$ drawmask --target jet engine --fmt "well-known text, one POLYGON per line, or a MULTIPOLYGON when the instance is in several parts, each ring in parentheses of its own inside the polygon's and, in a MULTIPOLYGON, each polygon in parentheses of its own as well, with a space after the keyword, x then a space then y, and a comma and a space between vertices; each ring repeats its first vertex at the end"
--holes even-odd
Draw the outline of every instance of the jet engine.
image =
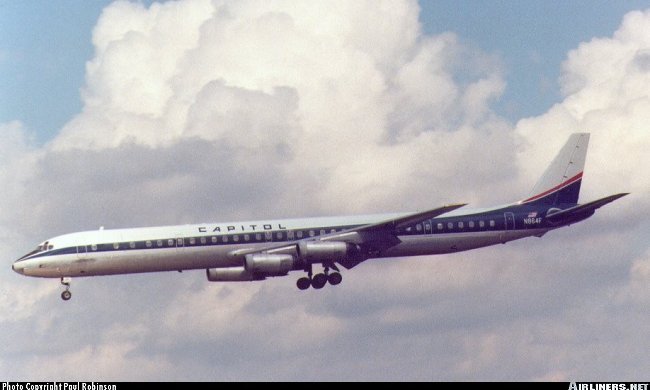
POLYGON ((334 241, 318 241, 314 242, 302 241, 298 243, 298 248, 301 259, 309 263, 315 263, 325 261, 334 261, 357 256, 360 252, 358 246, 344 242, 334 241))
POLYGON ((253 273, 249 272, 243 267, 230 267, 226 268, 214 268, 206 269, 206 272, 208 281, 217 282, 225 282, 264 280, 266 276, 258 275, 254 275, 253 273))
POLYGON ((283 276, 292 270, 301 269, 300 262, 296 260, 294 256, 286 254, 250 254, 245 256, 244 267, 211 268, 206 270, 207 278, 210 281, 246 281, 263 280, 267 277, 278 276, 283 276))
POLYGON ((249 272, 256 274, 262 274, 268 276, 278 276, 285 275, 290 271, 294 269, 300 269, 294 256, 287 254, 250 254, 245 256, 244 268, 249 272))

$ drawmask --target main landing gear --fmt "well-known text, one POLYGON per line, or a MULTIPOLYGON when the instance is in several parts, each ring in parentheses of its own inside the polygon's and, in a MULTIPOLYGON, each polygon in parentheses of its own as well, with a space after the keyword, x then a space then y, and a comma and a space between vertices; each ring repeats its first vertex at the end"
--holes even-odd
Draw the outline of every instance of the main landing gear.
POLYGON ((340 273, 338 268, 332 263, 324 266, 324 272, 312 276, 312 268, 311 263, 307 270, 308 276, 298 279, 296 283, 298 289, 303 290, 307 290, 310 286, 316 289, 321 289, 328 283, 333 286, 341 283, 342 277, 340 273), (337 272, 329 273, 330 268, 337 272))
POLYGON ((70 300, 72 295, 70 291, 69 292, 70 287, 71 279, 70 277, 61 277, 61 283, 64 287, 65 285, 65 289, 61 294, 61 298, 65 301, 66 301, 70 300))

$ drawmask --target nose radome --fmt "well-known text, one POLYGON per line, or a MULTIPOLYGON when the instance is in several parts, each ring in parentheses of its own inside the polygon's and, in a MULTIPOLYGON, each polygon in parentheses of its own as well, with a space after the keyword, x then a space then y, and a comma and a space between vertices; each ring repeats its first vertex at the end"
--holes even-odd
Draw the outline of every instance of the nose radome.
POLYGON ((22 267, 16 267, 16 263, 15 263, 13 264, 12 265, 12 270, 16 272, 22 274, 23 272, 21 271, 23 271, 22 267))

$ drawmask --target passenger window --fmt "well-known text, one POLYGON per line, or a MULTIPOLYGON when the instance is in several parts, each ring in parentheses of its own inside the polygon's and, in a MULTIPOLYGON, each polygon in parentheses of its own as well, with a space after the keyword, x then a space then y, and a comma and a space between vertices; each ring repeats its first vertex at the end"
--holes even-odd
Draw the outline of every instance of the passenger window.
POLYGON ((422 226, 421 224, 417 224, 416 226, 416 230, 419 232, 422 231, 422 226))
POLYGON ((177 245, 178 247, 182 247, 184 244, 184 240, 182 238, 178 238, 177 241, 177 245))
POLYGON ((162 247, 163 245, 163 241, 161 240, 157 240, 157 245, 158 247, 162 247))
POLYGON ((443 228, 443 224, 442 223, 438 223, 437 225, 437 229, 440 230, 444 229, 443 228))
POLYGON ((152 242, 148 240, 147 242, 146 240, 146 246, 147 248, 151 248, 152 246, 152 242))
POLYGON ((323 229, 320 230, 320 235, 325 235, 326 233, 327 232, 323 229))
POLYGON ((490 220, 489 225, 490 223, 490 227, 495 227, 495 222, 494 220, 490 220))
POLYGON ((257 241, 261 241, 262 239, 262 235, 259 233, 258 232, 255 236, 255 237, 257 241))
POLYGON ((222 238, 222 242, 227 243, 228 241, 228 236, 223 236, 222 238))
POLYGON ((331 228, 330 233, 335 233, 336 231, 336 229, 332 229, 331 228))
POLYGON ((135 242, 130 242, 129 247, 132 249, 134 249, 136 246, 135 242))
POLYGON ((302 238, 303 236, 303 232, 301 231, 297 231, 297 236, 298 238, 302 238))
POLYGON ((168 241, 168 245, 169 247, 173 247, 174 245, 174 241, 173 239, 169 239, 168 241))
POLYGON ((114 243, 113 246, 114 249, 119 249, 119 243, 114 243))
POLYGON ((211 238, 211 242, 213 243, 217 243, 217 238, 216 236, 212 236, 211 238))
POLYGON ((287 239, 292 240, 294 239, 294 231, 292 230, 288 231, 287 232, 287 239))
POLYGON ((251 240, 250 239, 250 236, 247 234, 244 235, 244 240, 247 241, 251 240))
POLYGON ((207 240, 206 237, 202 237, 200 238, 201 244, 206 244, 207 240))
POLYGON ((315 232, 312 230, 309 231, 309 236, 312 237, 315 235, 315 232))
POLYGON ((282 232, 277 232, 276 236, 278 240, 280 240, 284 237, 283 236, 282 232))
POLYGON ((236 242, 240 241, 239 240, 239 236, 238 235, 234 235, 233 237, 233 241, 236 242))
POLYGON ((479 223, 479 227, 482 228, 486 225, 485 224, 483 220, 480 220, 479 223))
POLYGON ((465 228, 464 227, 464 223, 461 221, 462 222, 458 222, 458 227, 461 229, 465 228))
POLYGON ((453 229, 453 223, 451 222, 450 221, 447 225, 448 229, 451 230, 453 229))
POLYGON ((193 237, 189 239, 189 241, 190 245, 194 245, 196 243, 196 239, 193 237))
POLYGON ((265 232, 265 238, 267 241, 271 241, 272 239, 272 233, 270 232, 265 232))

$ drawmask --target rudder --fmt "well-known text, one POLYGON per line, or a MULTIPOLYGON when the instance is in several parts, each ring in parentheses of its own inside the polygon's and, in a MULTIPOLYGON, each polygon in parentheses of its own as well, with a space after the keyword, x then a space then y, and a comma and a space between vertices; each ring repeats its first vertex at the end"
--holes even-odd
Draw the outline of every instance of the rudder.
POLYGON ((569 204, 574 205, 578 203, 580 189, 590 134, 588 133, 575 133, 570 136, 568 140, 534 187, 529 197, 519 203, 541 203, 551 205, 569 204))

